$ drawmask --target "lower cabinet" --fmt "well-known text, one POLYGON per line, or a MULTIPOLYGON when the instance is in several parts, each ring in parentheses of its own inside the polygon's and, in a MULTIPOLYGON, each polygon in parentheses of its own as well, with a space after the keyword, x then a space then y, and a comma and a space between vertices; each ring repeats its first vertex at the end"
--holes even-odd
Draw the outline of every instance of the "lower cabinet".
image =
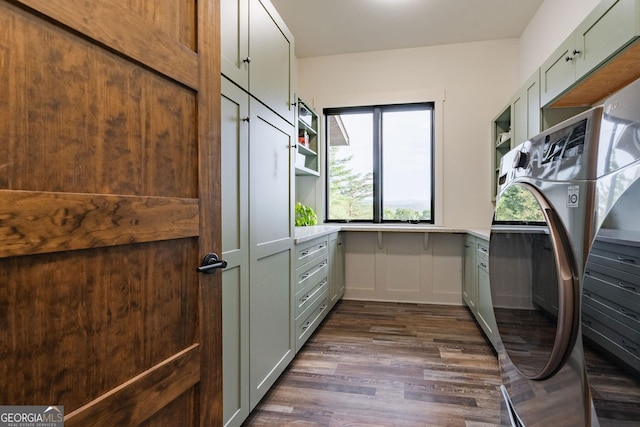
POLYGON ((296 342, 296 353, 300 349, 324 317, 328 309, 329 279, 329 252, 328 237, 323 237, 296 245, 295 299, 296 303, 295 318, 296 342))
POLYGON ((469 307, 477 322, 486 336, 495 348, 497 348, 497 329, 491 297, 488 260, 488 250, 489 244, 487 240, 469 235, 465 238, 464 257, 463 296, 464 303, 469 307))
POLYGON ((464 248, 464 260, 463 283, 463 288, 462 293, 465 304, 470 308, 473 313, 477 312, 477 287, 478 289, 477 281, 475 253, 476 238, 467 234, 465 239, 464 248))
POLYGON ((343 238, 344 234, 336 232, 329 235, 329 255, 330 259, 329 266, 329 304, 331 309, 344 295, 345 291, 345 275, 344 258, 345 260, 343 238))
POLYGON ((296 352, 299 351, 321 322, 329 311, 344 294, 344 255, 341 234, 337 232, 296 245, 295 299, 296 303, 295 317, 296 339, 296 352))

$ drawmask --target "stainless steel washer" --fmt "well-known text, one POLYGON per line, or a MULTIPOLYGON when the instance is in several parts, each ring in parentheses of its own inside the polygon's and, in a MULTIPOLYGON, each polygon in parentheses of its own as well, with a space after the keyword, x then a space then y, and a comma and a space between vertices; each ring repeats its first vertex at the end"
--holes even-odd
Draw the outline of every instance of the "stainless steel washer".
POLYGON ((500 184, 490 238, 489 261, 491 296, 499 335, 498 350, 505 402, 502 416, 504 424, 534 426, 585 426, 590 417, 585 405, 589 396, 584 373, 584 358, 580 333, 580 295, 582 276, 594 230, 594 203, 597 172, 596 165, 602 108, 594 108, 554 127, 515 148, 502 159, 499 180, 500 184))

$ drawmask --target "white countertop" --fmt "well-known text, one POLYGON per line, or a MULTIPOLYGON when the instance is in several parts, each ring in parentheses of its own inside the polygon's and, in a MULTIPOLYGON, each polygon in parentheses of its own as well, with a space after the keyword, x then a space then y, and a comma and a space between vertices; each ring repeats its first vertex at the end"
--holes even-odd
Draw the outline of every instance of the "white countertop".
POLYGON ((489 239, 490 229, 476 229, 461 227, 452 227, 417 224, 337 224, 300 227, 295 227, 295 243, 300 243, 335 232, 341 231, 352 232, 397 232, 420 233, 441 233, 468 234, 485 239, 489 239))

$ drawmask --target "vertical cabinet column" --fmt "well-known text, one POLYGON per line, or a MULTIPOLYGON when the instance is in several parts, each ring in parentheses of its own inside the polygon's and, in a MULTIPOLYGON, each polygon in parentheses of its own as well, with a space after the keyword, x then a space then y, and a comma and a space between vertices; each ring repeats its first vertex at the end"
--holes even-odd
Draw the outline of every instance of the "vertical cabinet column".
POLYGON ((223 81, 222 114, 223 162, 222 167, 223 253, 229 264, 223 275, 223 414, 225 426, 239 426, 272 385, 295 355, 292 284, 293 270, 293 154, 295 139, 293 89, 293 37, 269 0, 221 0, 221 69, 223 81))
POLYGON ((222 198, 222 255, 228 264, 226 269, 222 270, 222 297, 223 387, 223 420, 225 426, 239 426, 249 413, 249 235, 248 218, 249 202, 248 198, 249 142, 249 95, 224 77, 222 77, 222 100, 221 104, 222 160, 221 188, 222 198))
POLYGON ((345 290, 344 265, 344 234, 336 232, 329 235, 329 307, 331 308, 343 297, 345 290))
POLYGON ((488 252, 489 245, 487 240, 471 236, 467 236, 465 240, 464 257, 463 299, 465 303, 470 309, 478 324, 495 349, 497 344, 497 330, 491 297, 491 292, 489 279, 488 252))
POLYGON ((251 113, 249 154, 250 210, 250 345, 250 403, 252 409, 258 403, 295 355, 294 318, 292 287, 294 232, 293 209, 293 126, 285 121, 260 103, 252 99, 250 106, 251 113))

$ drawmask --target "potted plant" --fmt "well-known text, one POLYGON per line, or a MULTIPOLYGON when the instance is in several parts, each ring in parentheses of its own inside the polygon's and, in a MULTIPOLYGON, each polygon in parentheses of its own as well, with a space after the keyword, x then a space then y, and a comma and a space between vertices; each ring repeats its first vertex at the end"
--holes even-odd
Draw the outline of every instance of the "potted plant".
POLYGON ((299 202, 297 202, 295 206, 295 226, 311 226, 317 224, 317 218, 316 214, 312 208, 304 205, 299 202))

